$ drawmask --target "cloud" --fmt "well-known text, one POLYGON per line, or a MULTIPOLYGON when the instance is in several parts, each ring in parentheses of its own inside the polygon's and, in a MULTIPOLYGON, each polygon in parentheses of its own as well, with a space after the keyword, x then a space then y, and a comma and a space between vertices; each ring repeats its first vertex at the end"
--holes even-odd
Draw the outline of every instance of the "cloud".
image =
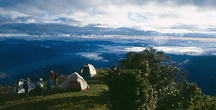
POLYGON ((146 49, 145 47, 141 47, 127 46, 103 46, 105 51, 100 51, 105 53, 109 52, 110 53, 121 53, 134 52, 138 52, 142 51, 146 49))
POLYGON ((3 79, 7 77, 8 76, 4 73, 0 72, 0 79, 3 79))
MULTIPOLYGON (((140 47, 130 46, 116 45, 97 45, 103 48, 98 49, 98 52, 105 53, 120 54, 124 54, 128 52, 139 52, 145 49, 145 47, 140 47)), ((123 44, 126 42, 121 42, 121 41, 116 44, 120 43, 123 44)))
POLYGON ((216 5, 216 1, 212 0, 174 0, 176 4, 181 5, 192 5, 202 7, 215 7, 216 5))
MULTIPOLYGON (((152 47, 158 51, 162 51, 166 53, 167 54, 185 55, 195 56, 210 55, 215 55, 216 49, 214 48, 205 47, 205 45, 201 45, 203 46, 187 46, 189 47, 181 46, 153 46, 155 47, 152 47)), ((100 46, 103 47, 103 50, 99 50, 100 52, 105 53, 109 52, 110 53, 120 54, 124 54, 128 52, 141 52, 149 47, 144 47, 128 46, 100 46)))
POLYGON ((157 36, 153 36, 153 39, 156 44, 157 42, 157 45, 162 45, 167 43, 168 41, 167 36, 159 34, 157 36))
POLYGON ((147 48, 141 47, 133 47, 129 48, 124 48, 126 49, 121 51, 135 52, 139 52, 145 50, 147 48))
POLYGON ((107 62, 108 62, 108 60, 104 60, 104 59, 101 55, 100 57, 100 53, 92 53, 88 52, 85 52, 81 53, 77 53, 77 55, 81 55, 79 56, 84 57, 90 60, 98 61, 107 62))
POLYGON ((197 47, 192 46, 188 47, 173 46, 163 46, 165 47, 160 46, 158 47, 153 47, 157 50, 160 51, 164 51, 165 53, 172 54, 185 55, 189 55, 196 56, 201 55, 205 53, 204 49, 197 47))
POLYGON ((98 26, 102 27, 117 28, 123 27, 140 29, 141 30, 150 30, 165 33, 183 33, 206 32, 210 31, 215 33, 215 27, 216 23, 215 18, 216 12, 215 10, 216 2, 212 0, 201 0, 197 1, 193 0, 171 0, 151 0, 153 1, 145 0, 132 0, 134 1, 127 0, 121 1, 123 0, 77 0, 79 1, 71 0, 63 0, 60 2, 57 0, 18 0, 0 0, 0 14, 1 18, 0 20, 0 24, 13 23, 57 23, 69 25, 82 27, 94 24, 94 25, 99 24, 98 26))
POLYGON ((179 63, 180 66, 188 64, 190 61, 191 60, 187 59, 184 61, 179 63))

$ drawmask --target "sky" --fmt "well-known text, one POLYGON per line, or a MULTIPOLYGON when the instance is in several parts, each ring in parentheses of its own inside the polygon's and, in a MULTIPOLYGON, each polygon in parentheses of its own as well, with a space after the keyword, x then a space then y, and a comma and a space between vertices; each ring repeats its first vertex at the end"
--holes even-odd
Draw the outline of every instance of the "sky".
POLYGON ((110 28, 132 28, 140 30, 149 31, 154 31, 162 33, 203 33, 212 35, 216 33, 216 0, 0 0, 0 25, 15 23, 23 23, 48 24, 52 23, 57 24, 62 24, 72 26, 84 27, 90 25, 95 27, 110 28))

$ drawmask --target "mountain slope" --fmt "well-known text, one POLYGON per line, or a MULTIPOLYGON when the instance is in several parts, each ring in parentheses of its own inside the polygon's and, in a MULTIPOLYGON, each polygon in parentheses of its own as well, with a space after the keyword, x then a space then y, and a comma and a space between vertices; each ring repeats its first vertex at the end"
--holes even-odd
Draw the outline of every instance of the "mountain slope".
POLYGON ((211 95, 216 95, 216 84, 215 80, 216 76, 216 67, 215 69, 216 61, 216 56, 198 56, 193 59, 184 67, 188 72, 189 73, 188 80, 191 82, 195 82, 199 85, 198 86, 202 88, 203 93, 211 95))

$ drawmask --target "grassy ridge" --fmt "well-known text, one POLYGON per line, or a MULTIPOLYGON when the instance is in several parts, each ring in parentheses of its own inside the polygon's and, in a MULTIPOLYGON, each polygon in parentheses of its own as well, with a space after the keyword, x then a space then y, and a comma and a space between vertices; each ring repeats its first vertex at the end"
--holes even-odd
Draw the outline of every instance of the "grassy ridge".
POLYGON ((107 86, 101 79, 103 70, 98 70, 98 75, 93 78, 89 80, 86 80, 89 85, 89 90, 83 91, 66 92, 61 90, 57 87, 58 88, 53 88, 53 92, 54 94, 49 96, 49 95, 42 97, 39 95, 31 95, 28 97, 24 97, 24 94, 15 94, 10 91, 12 87, 1 88, 0 91, 0 100, 1 98, 0 108, 1 110, 8 109, 12 109, 10 110, 17 109, 32 109, 30 110, 37 109, 41 109, 45 110, 54 109, 54 110, 61 109, 79 109, 77 110, 84 109, 92 109, 96 110, 107 109, 106 104, 107 106, 108 100, 107 92, 108 88, 107 86))

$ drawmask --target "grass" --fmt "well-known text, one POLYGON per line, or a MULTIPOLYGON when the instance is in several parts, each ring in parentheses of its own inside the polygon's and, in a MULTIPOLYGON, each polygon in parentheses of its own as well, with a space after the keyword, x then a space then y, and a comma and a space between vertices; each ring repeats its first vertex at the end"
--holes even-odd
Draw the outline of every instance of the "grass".
MULTIPOLYGON (((24 94, 17 94, 11 93, 11 88, 13 87, 1 87, 0 90, 0 109, 3 110, 25 109, 26 110, 39 110, 37 109, 44 110, 72 110, 98 110, 102 110, 107 109, 108 99, 107 93, 108 89, 107 85, 101 80, 101 76, 95 76, 97 77, 87 80, 86 80, 89 85, 89 90, 83 91, 66 92, 61 90, 57 87, 58 88, 53 88, 53 94, 42 97, 39 95, 31 95, 28 97, 24 97, 24 94)), ((103 71, 99 71, 99 75, 101 75, 101 72, 105 72, 103 71)))

